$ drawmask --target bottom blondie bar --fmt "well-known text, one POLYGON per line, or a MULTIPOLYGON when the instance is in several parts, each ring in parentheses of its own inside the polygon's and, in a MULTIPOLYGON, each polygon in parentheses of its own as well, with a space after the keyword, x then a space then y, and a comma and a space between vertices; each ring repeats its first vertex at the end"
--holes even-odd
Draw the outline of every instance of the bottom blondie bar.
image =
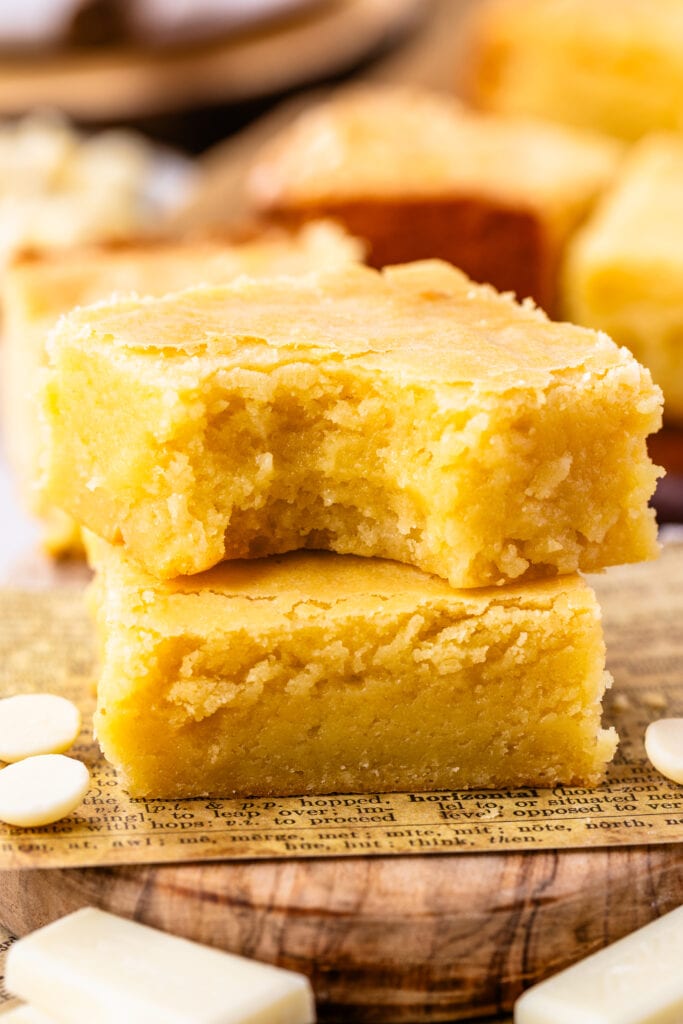
POLYGON ((600 614, 593 591, 577 576, 481 590, 453 590, 445 581, 396 562, 305 551, 261 560, 226 562, 200 575, 159 582, 100 542, 94 551, 98 572, 91 594, 103 645, 95 729, 102 747, 133 796, 176 797, 396 791, 598 782, 616 747, 616 734, 601 727, 601 698, 607 682, 600 614))

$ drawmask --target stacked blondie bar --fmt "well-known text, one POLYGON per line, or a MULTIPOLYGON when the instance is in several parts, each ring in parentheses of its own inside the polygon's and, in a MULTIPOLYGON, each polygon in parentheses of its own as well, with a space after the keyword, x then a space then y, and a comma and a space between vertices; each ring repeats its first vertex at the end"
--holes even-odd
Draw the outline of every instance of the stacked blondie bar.
POLYGON ((601 727, 601 698, 607 681, 599 607, 578 572, 654 556, 657 528, 647 504, 658 475, 647 456, 645 439, 661 422, 661 394, 631 354, 592 330, 550 322, 542 312, 473 282, 448 264, 430 260, 376 271, 357 264, 308 274, 194 287, 161 298, 123 299, 73 311, 52 334, 45 406, 47 446, 43 494, 90 531, 90 551, 97 573, 92 593, 103 648, 95 731, 133 795, 164 797, 360 792, 598 782, 616 746, 616 734, 601 727))

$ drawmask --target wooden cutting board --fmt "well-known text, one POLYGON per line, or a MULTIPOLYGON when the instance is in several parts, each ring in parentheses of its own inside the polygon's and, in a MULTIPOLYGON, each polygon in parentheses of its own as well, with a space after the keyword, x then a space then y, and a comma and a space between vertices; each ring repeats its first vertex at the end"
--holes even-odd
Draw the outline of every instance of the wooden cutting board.
POLYGON ((683 846, 668 845, 579 851, 357 858, 2 872, 0 876, 0 902, 4 923, 19 936, 83 905, 95 905, 195 940, 304 972, 311 978, 318 998, 320 1020, 343 1024, 453 1021, 495 1016, 509 1010, 522 988, 595 951, 683 903, 683 846))

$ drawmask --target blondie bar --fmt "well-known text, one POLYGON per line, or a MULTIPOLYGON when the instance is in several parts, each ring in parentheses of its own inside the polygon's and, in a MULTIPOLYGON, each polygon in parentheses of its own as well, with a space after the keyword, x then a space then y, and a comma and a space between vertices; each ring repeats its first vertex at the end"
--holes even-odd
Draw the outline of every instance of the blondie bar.
POLYGON ((247 178, 247 191, 256 207, 271 217, 291 223, 322 215, 335 217, 370 244, 369 261, 376 266, 434 257, 447 259, 475 279, 516 293, 519 298, 532 297, 551 313, 554 306, 557 264, 567 238, 612 176, 621 156, 621 147, 612 140, 540 122, 481 115, 465 108, 449 95, 398 87, 367 88, 344 92, 309 109, 267 143, 256 158, 247 178))
POLYGON ((158 582, 101 541, 91 554, 99 570, 91 594, 103 645, 95 729, 102 747, 133 796, 172 797, 321 793, 598 783, 617 745, 614 730, 600 727, 601 697, 607 682, 599 608, 591 589, 578 576, 472 591, 454 591, 444 581, 395 562, 318 552, 298 552, 262 560, 227 562, 199 576, 158 582))
POLYGON ((660 129, 679 130, 683 125, 683 0, 526 0, 490 0, 472 5, 473 24, 465 47, 470 57, 462 86, 469 99, 486 109, 508 115, 532 115, 633 140, 650 131, 660 129))
POLYGON ((46 497, 160 577, 197 573, 225 559, 256 557, 305 547, 396 559, 449 579, 451 585, 472 587, 653 557, 656 550, 654 513, 646 506, 658 474, 646 454, 645 437, 660 424, 661 393, 631 354, 592 330, 550 322, 541 312, 473 283, 449 265, 430 261, 377 271, 358 265, 299 278, 243 279, 228 285, 195 288, 159 299, 128 300, 81 309, 65 317, 51 339, 51 367, 44 397, 47 423, 46 497))
POLYGON ((683 140, 679 135, 658 134, 647 137, 635 146, 611 191, 570 246, 564 276, 564 304, 568 316, 576 322, 607 330, 617 342, 626 345, 649 369, 664 393, 664 418, 683 424, 683 273, 683 140))

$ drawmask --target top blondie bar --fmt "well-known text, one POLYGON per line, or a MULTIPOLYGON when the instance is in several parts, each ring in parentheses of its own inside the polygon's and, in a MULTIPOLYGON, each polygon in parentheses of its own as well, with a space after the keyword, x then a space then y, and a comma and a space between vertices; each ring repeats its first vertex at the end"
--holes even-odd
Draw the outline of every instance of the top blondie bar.
POLYGON ((161 579, 201 571, 221 561, 308 548, 391 558, 446 578, 455 587, 475 587, 647 559, 657 552, 654 513, 646 506, 658 476, 646 453, 645 438, 661 424, 661 393, 632 355, 599 332, 550 321, 530 304, 520 305, 437 260, 377 270, 356 266, 308 275, 194 288, 158 299, 124 300, 76 310, 61 320, 49 344, 51 365, 45 390, 47 449, 44 484, 50 499, 161 579))

